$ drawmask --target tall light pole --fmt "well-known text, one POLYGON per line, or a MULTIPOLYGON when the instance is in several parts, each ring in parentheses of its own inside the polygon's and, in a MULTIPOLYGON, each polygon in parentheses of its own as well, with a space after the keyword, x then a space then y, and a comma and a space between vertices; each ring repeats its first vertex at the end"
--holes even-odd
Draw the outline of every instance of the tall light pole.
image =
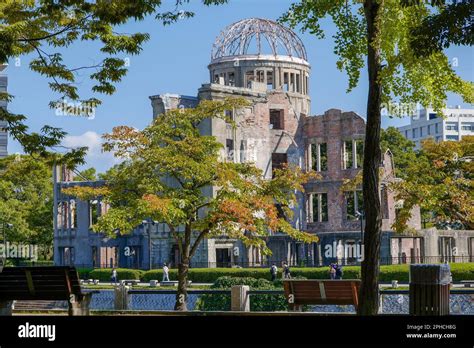
POLYGON ((148 226, 148 234, 147 232, 148 240, 148 269, 151 270, 152 268, 152 255, 151 257, 152 250, 151 231, 151 226, 153 226, 157 223, 155 221, 150 218, 148 218, 142 221, 142 222, 144 226, 148 226))
POLYGON ((361 249, 360 247, 361 253, 363 249, 362 249, 364 242, 364 237, 363 220, 364 214, 362 210, 362 212, 356 211, 355 213, 358 218, 360 221, 360 225, 361 231, 360 229, 361 237, 361 249))

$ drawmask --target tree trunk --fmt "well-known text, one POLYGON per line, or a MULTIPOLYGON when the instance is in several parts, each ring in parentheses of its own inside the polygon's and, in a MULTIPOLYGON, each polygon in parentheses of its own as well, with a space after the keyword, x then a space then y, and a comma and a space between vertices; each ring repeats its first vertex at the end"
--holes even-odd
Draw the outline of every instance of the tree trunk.
POLYGON ((364 237, 364 258, 361 269, 362 284, 360 291, 360 303, 358 310, 358 315, 377 315, 379 306, 379 289, 378 285, 380 257, 381 217, 381 209, 379 195, 379 169, 381 161, 380 136, 381 124, 381 87, 379 76, 381 69, 380 46, 378 42, 379 36, 379 26, 376 22, 383 4, 381 0, 365 0, 364 7, 367 24, 368 50, 368 56, 367 60, 369 80, 369 89, 367 105, 367 116, 363 171, 363 195, 366 223, 364 237))
POLYGON ((189 260, 187 259, 181 261, 178 266, 178 285, 177 289, 176 300, 174 310, 187 311, 187 284, 189 264, 189 260))

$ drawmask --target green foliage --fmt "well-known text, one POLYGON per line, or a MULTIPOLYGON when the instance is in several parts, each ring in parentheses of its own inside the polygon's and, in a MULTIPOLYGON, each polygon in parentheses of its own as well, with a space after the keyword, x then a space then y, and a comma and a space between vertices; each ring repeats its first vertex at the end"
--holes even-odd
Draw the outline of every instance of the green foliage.
POLYGON ((12 155, 0 160, 0 221, 12 224, 13 228, 6 228, 7 241, 25 244, 36 244, 44 247, 44 253, 43 258, 48 257, 53 237, 52 212, 52 174, 49 163, 40 158, 35 158, 28 156, 12 155))
MULTIPOLYGON (((258 280, 265 280, 270 281, 271 276, 268 268, 190 268, 188 279, 195 283, 213 283, 221 278, 225 279, 232 278, 250 278, 258 280)), ((386 265, 380 266, 380 282, 390 282, 393 280, 398 280, 402 282, 409 282, 409 265, 386 265)), ((311 267, 295 268, 291 267, 291 274, 293 278, 318 279, 329 279, 328 267, 311 267)), ((454 281, 463 280, 470 280, 474 279, 474 263, 450 263, 454 281)), ((361 279, 360 266, 345 266, 343 269, 343 279, 361 279)), ((151 270, 144 273, 141 279, 146 282, 153 279, 162 280, 162 270, 151 270)), ((170 269, 170 280, 176 279, 177 273, 177 269, 170 269)), ((273 285, 281 288, 281 271, 273 285)))
POLYGON ((399 211, 396 222, 394 226, 397 231, 404 231, 407 222, 411 216, 411 210, 416 205, 420 206, 423 210, 433 212, 438 221, 460 222, 468 229, 474 228, 474 163, 470 159, 474 154, 474 136, 464 136, 461 141, 456 142, 448 141, 437 143, 431 139, 423 142, 421 151, 414 161, 409 162, 405 170, 405 180, 391 184, 396 193, 396 199, 403 200, 403 207, 399 211))
MULTIPOLYGON (((179 248, 184 262, 190 259, 203 239, 224 236, 242 240, 245 245, 258 247, 265 253, 270 253, 263 239, 273 231, 283 232, 295 239, 310 242, 315 240, 315 236, 292 227, 288 220, 279 216, 276 204, 280 205, 289 220, 292 216, 291 206, 297 203, 296 192, 303 191, 303 185, 314 173, 305 173, 298 167, 290 167, 276 170, 273 180, 264 180, 262 171, 252 163, 226 162, 222 155, 223 146, 214 136, 202 135, 198 126, 212 118, 226 120, 225 111, 234 109, 236 113, 245 113, 250 104, 245 99, 228 98, 220 101, 202 100, 196 108, 170 110, 154 120, 153 124, 141 131, 125 126, 115 127, 112 133, 105 135, 104 149, 108 151, 115 150, 114 155, 127 160, 107 173, 107 188, 95 190, 111 205, 106 214, 100 217, 93 230, 115 237, 118 230, 122 234, 128 234, 146 218, 166 223, 179 248), (207 193, 208 186, 216 188, 213 197, 207 193)), ((90 199, 91 189, 78 187, 74 192, 67 191, 82 199, 90 199)))
POLYGON ((79 174, 74 177, 74 180, 77 181, 92 181, 97 180, 97 176, 96 169, 94 168, 89 168, 79 172, 79 174))
POLYGON ((412 163, 417 160, 417 153, 415 150, 415 143, 407 139, 394 127, 389 127, 386 129, 381 129, 381 148, 383 152, 389 149, 392 153, 395 166, 395 176, 404 179, 406 176, 406 168, 412 163))
MULTIPOLYGON (((158 12, 162 4, 162 0, 111 1, 107 0, 89 1, 85 0, 63 1, 25 1, 8 0, 0 2, 0 63, 7 62, 11 58, 34 55, 29 65, 29 69, 49 79, 49 88, 58 95, 59 99, 50 103, 50 107, 62 109, 70 100, 82 103, 77 115, 85 115, 100 104, 97 94, 113 94, 117 85, 127 73, 126 61, 122 57, 139 54, 150 35, 146 33, 121 33, 117 28, 129 22, 139 22, 152 15, 165 24, 169 24, 181 19, 193 16, 193 12, 181 10, 190 1, 184 0, 177 0, 173 10, 162 13, 158 12), (64 61, 63 54, 68 48, 82 42, 98 44, 97 64, 72 67, 64 61), (92 83, 90 98, 81 98, 78 91, 77 77, 81 80, 86 72, 92 83)), ((63 155, 49 153, 59 145, 66 134, 61 129, 45 125, 39 133, 29 131, 25 115, 14 114, 0 108, 0 121, 6 121, 9 134, 21 144, 25 152, 54 157, 58 161, 71 167, 83 164, 87 148, 83 147, 71 150, 63 155)), ((225 0, 202 0, 205 5, 225 4, 225 0)), ((11 101, 13 97, 9 94, 1 92, 0 99, 11 101)))
POLYGON ((439 51, 452 45, 461 45, 472 46, 474 43, 474 27, 472 21, 472 16, 473 6, 471 1, 467 0, 456 1, 441 7, 439 13, 431 15, 424 19, 422 23, 413 30, 413 37, 411 41, 411 45, 418 56, 428 56, 434 52, 439 51))
MULTIPOLYGON (((438 50, 432 52, 427 56, 421 57, 417 55, 418 46, 413 47, 410 43, 414 37, 413 32, 422 27, 427 36, 435 35, 431 27, 424 27, 425 22, 430 20, 430 16, 443 12, 443 7, 437 6, 432 7, 428 4, 421 2, 416 6, 407 6, 397 1, 386 1, 380 4, 380 17, 376 19, 380 34, 372 44, 380 46, 381 60, 385 67, 381 70, 382 103, 389 105, 394 101, 405 103, 419 103, 423 105, 431 105, 438 113, 442 114, 441 110, 445 105, 448 92, 453 92, 462 96, 465 103, 472 103, 474 99, 474 89, 472 83, 462 80, 455 72, 444 53, 438 50)), ((346 72, 349 79, 349 91, 359 84, 360 70, 365 67, 365 57, 367 53, 367 21, 364 9, 364 1, 333 0, 335 1, 301 1, 294 3, 280 19, 294 28, 298 27, 313 34, 319 39, 325 36, 320 22, 322 18, 330 17, 338 29, 333 37, 335 45, 334 50, 338 57, 336 64, 338 69, 346 72)), ((468 23, 469 15, 461 17, 443 15, 444 22, 438 24, 436 32, 442 36, 445 32, 445 25, 449 25, 453 33, 460 33, 461 29, 457 26, 458 22, 468 23)), ((463 12, 468 12, 465 4, 463 12)))
MULTIPOLYGON (((116 268, 118 280, 138 280, 142 277, 144 272, 140 270, 134 269, 128 269, 116 268)), ((112 269, 94 269, 88 273, 88 278, 93 279, 98 279, 101 281, 110 281, 112 274, 112 269)))
MULTIPOLYGON (((219 277, 211 287, 211 289, 230 290, 233 285, 248 285, 251 290, 281 290, 281 287, 277 287, 270 281, 263 279, 259 279, 248 277, 233 277, 228 276, 224 277, 219 277)), ((252 295, 250 303, 250 311, 285 311, 288 309, 288 305, 284 295, 262 294, 264 295, 252 295)), ((205 294, 201 296, 196 304, 196 309, 206 311, 228 311, 231 307, 231 300, 230 295, 205 294)))

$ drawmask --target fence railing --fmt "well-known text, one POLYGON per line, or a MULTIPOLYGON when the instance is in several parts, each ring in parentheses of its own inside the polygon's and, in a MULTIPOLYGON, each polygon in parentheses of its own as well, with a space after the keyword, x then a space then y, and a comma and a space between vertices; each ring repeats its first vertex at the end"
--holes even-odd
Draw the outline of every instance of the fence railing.
MULTIPOLYGON (((322 267, 327 266, 332 263, 337 263, 348 266, 356 266, 361 264, 361 260, 354 258, 327 258, 323 260, 317 260, 305 259, 294 261, 279 260, 275 261, 249 262, 190 262, 190 268, 268 268, 275 263, 279 268, 284 261, 288 263, 290 267, 322 267)), ((405 257, 386 257, 380 258, 380 265, 393 265, 419 263, 425 264, 432 263, 461 263, 474 262, 474 255, 468 256, 427 256, 405 257)), ((20 261, 15 264, 18 266, 52 266, 51 261, 23 262, 20 261)), ((111 268, 99 265, 74 263, 75 268, 111 268)), ((161 269, 164 264, 152 263, 152 269, 161 269)), ((169 268, 177 268, 176 264, 170 264, 169 268)), ((115 265, 116 268, 121 267, 120 265, 115 265)))

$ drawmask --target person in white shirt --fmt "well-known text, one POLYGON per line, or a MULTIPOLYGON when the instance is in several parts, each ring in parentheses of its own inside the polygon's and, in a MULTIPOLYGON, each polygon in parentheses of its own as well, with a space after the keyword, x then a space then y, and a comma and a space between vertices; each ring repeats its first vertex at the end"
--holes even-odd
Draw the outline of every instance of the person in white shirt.
POLYGON ((169 278, 169 267, 168 269, 167 264, 164 264, 163 269, 163 281, 170 281, 169 278))

